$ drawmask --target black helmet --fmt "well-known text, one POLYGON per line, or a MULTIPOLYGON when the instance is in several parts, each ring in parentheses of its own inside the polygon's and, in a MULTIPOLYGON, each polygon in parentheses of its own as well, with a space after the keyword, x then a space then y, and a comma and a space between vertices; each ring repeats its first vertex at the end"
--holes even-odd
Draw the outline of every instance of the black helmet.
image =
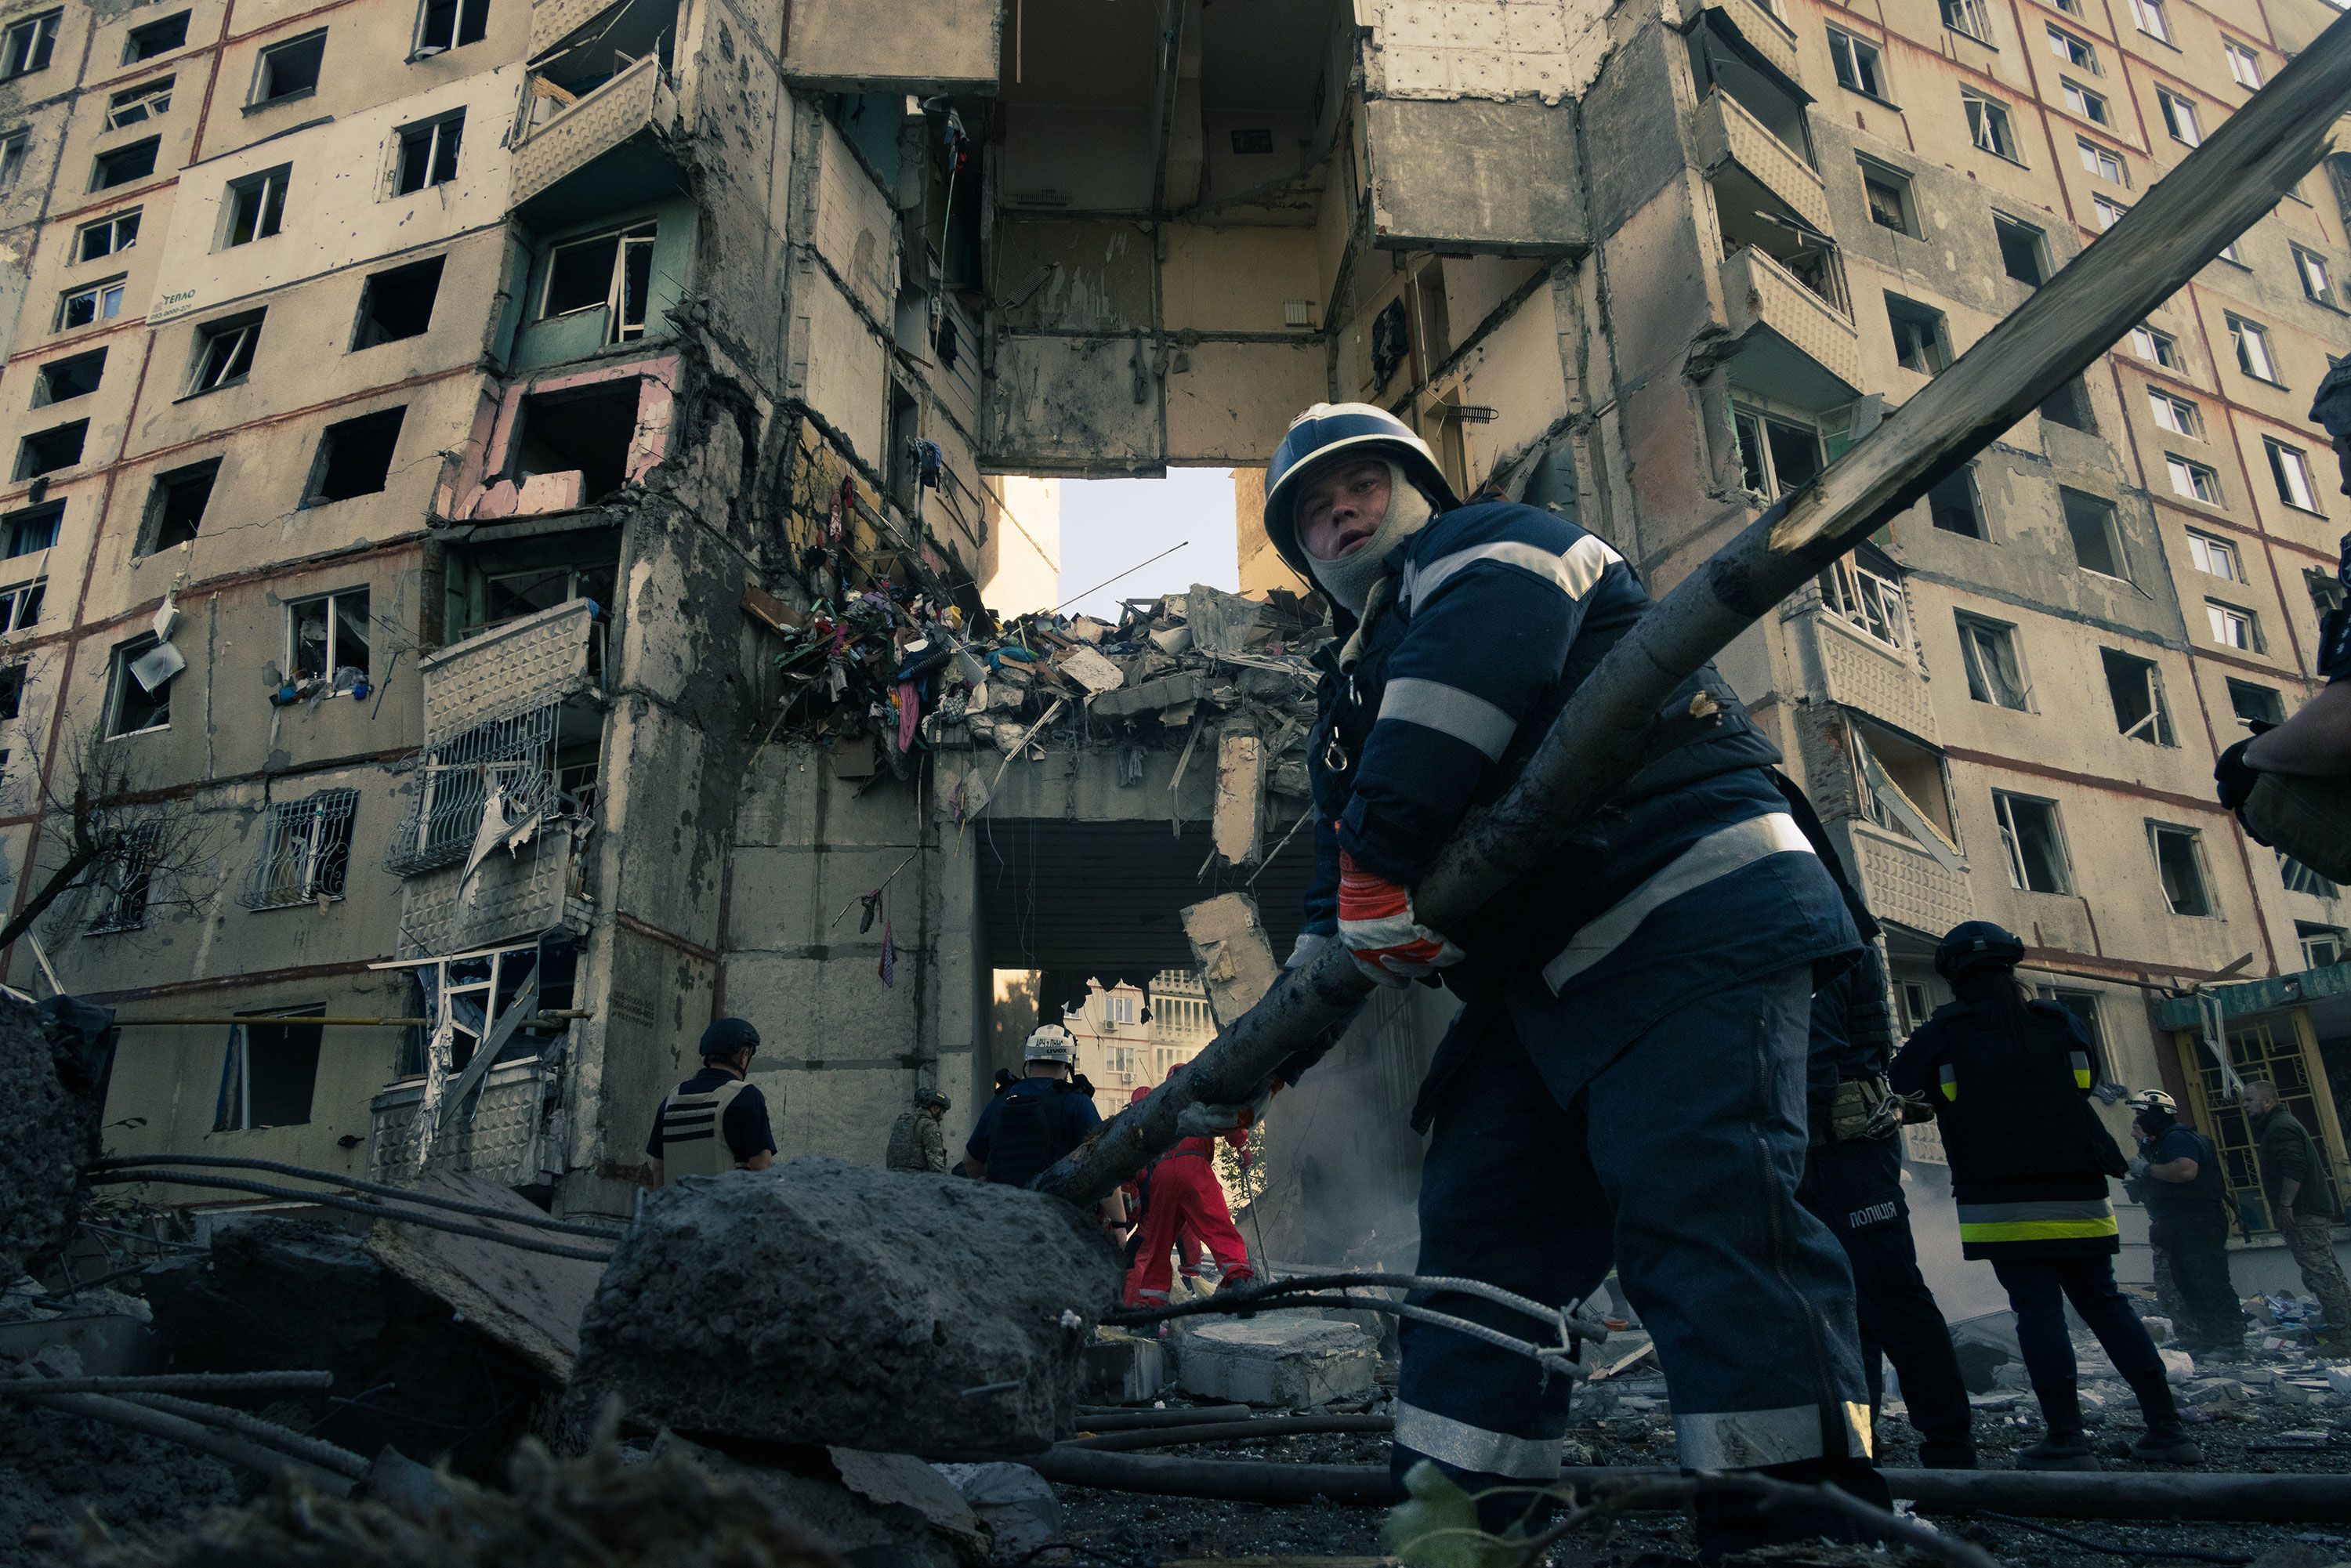
POLYGON ((1347 452, 1395 461, 1412 483, 1426 493, 1439 512, 1460 505, 1428 444, 1405 423, 1384 409, 1363 403, 1317 403, 1297 416, 1269 462, 1264 524, 1268 537, 1284 561, 1301 577, 1313 582, 1309 559, 1296 536, 1295 506, 1303 478, 1324 459, 1347 452))
POLYGON ((1985 964, 1997 964, 2012 967, 2024 957, 2024 946, 2016 936, 1994 923, 1980 920, 1964 922, 1948 933, 1938 946, 1935 962, 1936 971, 1948 981, 1955 981, 1962 973, 1985 964))
POLYGON ((747 1047, 756 1051, 761 1043, 759 1033, 747 1020, 736 1018, 721 1018, 710 1024, 701 1036, 700 1053, 705 1061, 729 1061, 738 1051, 747 1047))
POLYGON ((943 1112, 952 1109, 952 1100, 935 1087, 926 1087, 916 1090, 914 1098, 914 1105, 919 1109, 926 1110, 935 1106, 943 1112))

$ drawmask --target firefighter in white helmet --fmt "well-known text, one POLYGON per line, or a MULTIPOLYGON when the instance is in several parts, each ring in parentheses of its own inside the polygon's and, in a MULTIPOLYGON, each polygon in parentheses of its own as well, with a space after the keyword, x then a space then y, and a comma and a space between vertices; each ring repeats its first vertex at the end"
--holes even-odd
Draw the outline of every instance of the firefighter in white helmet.
MULTIPOLYGON (((967 1145, 965 1167, 968 1175, 996 1183, 1023 1186, 1078 1147, 1101 1125, 1102 1118, 1092 1099, 1073 1082, 1077 1067, 1076 1038, 1064 1026, 1046 1022, 1031 1032, 1023 1050, 1026 1074, 984 1107, 967 1145)), ((1115 1195, 1103 1201, 1102 1213, 1107 1227, 1123 1227, 1124 1199, 1115 1195)))

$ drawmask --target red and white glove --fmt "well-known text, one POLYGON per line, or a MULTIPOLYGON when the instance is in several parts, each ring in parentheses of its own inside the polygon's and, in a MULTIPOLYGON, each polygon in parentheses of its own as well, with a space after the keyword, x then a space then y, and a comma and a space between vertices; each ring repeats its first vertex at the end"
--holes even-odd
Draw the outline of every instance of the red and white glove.
POLYGON ((1271 1098, 1287 1086, 1276 1078, 1263 1095, 1249 1103, 1231 1104, 1195 1103, 1179 1113, 1177 1129, 1186 1136, 1226 1137, 1247 1134, 1264 1115, 1271 1098))
POLYGON ((1446 937, 1416 923, 1408 889, 1356 865, 1349 853, 1341 851, 1338 936, 1358 964, 1375 982, 1394 988, 1462 960, 1464 953, 1446 937))

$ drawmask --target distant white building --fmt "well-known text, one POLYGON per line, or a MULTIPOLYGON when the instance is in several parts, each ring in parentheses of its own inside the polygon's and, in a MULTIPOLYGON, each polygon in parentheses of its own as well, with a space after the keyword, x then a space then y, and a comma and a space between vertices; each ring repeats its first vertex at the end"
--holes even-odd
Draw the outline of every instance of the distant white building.
POLYGON ((1065 1022, 1079 1044, 1079 1068, 1095 1086, 1097 1107, 1106 1118, 1125 1108, 1135 1088, 1158 1086, 1177 1065, 1188 1061, 1215 1037, 1216 1026, 1198 975, 1187 970, 1160 970, 1146 989, 1128 984, 1107 988, 1093 980, 1084 1005, 1066 1015, 1065 1022))

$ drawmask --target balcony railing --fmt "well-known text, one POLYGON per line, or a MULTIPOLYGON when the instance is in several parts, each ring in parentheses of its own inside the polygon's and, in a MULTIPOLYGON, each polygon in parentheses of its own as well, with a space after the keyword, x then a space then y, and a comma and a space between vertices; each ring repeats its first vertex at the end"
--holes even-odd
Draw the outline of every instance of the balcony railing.
POLYGON ((678 121, 677 101, 669 77, 657 56, 648 53, 584 94, 575 96, 540 72, 527 78, 513 156, 510 201, 518 206, 593 161, 635 137, 668 130, 678 121))
MULTIPOLYGON (((1770 368, 1780 383, 1812 381, 1813 386, 1790 385, 1788 389, 1819 407, 1856 394, 1863 384, 1857 335, 1853 321, 1834 304, 1773 258, 1750 246, 1724 259, 1719 271, 1729 329, 1734 340, 1763 335, 1813 367, 1813 374, 1805 377, 1802 364, 1770 368)), ((1832 270, 1823 277, 1832 283, 1836 276, 1832 270)))
POLYGON ((1775 135, 1750 110, 1719 88, 1710 90, 1698 108, 1697 124, 1698 159, 1709 176, 1719 173, 1725 164, 1734 163, 1815 231, 1826 234, 1831 218, 1823 177, 1801 156, 1775 135))

